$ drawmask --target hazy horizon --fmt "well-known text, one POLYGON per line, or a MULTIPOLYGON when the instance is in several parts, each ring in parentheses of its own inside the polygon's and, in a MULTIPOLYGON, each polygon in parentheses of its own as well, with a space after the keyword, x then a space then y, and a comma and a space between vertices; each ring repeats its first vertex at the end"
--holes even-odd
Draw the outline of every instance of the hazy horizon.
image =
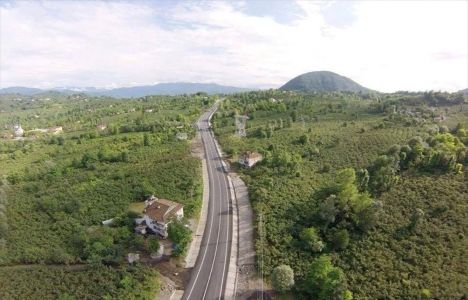
POLYGON ((464 1, 363 1, 343 1, 321 2, 299 1, 238 1, 234 2, 176 1, 126 1, 110 2, 86 1, 82 2, 60 1, 3 1, 0 5, 0 88, 19 86, 40 88, 77 87, 115 88, 175 82, 212 83, 229 86, 248 88, 277 88, 292 78, 306 72, 328 70, 347 77, 366 87, 383 92, 436 90, 457 91, 468 87, 468 16, 468 2, 464 1))

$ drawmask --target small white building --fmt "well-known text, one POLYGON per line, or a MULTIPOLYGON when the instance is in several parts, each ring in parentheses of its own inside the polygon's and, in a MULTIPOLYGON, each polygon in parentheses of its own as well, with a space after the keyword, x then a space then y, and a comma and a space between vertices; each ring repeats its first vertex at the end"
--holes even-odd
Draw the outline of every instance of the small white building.
POLYGON ((239 161, 239 162, 242 166, 250 168, 263 159, 263 156, 260 154, 261 153, 248 151, 246 152, 240 156, 239 161))
POLYGON ((109 226, 113 224, 113 219, 114 218, 102 221, 102 225, 107 226, 109 226))
POLYGON ((16 137, 23 137, 24 133, 24 130, 22 128, 20 124, 18 124, 13 126, 13 136, 16 137))
POLYGON ((135 229, 136 232, 144 234, 148 232, 148 230, 165 238, 168 236, 167 230, 170 223, 174 220, 180 220, 184 215, 183 209, 183 205, 169 200, 163 199, 159 199, 154 196, 150 196, 145 202, 145 208, 143 212, 143 217, 135 220, 137 226, 135 229))

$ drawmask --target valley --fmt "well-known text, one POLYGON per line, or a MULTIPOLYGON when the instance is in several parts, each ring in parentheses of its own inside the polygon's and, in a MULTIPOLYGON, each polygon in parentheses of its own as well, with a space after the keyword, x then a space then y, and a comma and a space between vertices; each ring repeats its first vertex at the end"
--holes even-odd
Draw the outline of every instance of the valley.
MULTIPOLYGON (((305 85, 316 90, 265 90, 222 95, 209 95, 204 92, 174 96, 151 96, 123 99, 83 94, 49 93, 34 95, 0 94, 0 125, 3 129, 0 145, 1 177, 0 212, 0 299, 151 299, 157 295, 187 299, 236 299, 237 279, 246 267, 253 272, 243 284, 242 297, 261 294, 276 299, 462 299, 466 293, 465 231, 466 226, 468 117, 466 97, 459 93, 433 92, 408 92, 386 93, 341 90, 323 91, 323 84, 314 79, 305 85), (237 244, 235 191, 230 191, 222 160, 245 181, 254 213, 255 265, 244 266, 230 254, 243 247, 243 230, 237 244), (193 140, 204 143, 208 177, 207 214, 202 215, 202 162, 190 152, 193 140), (156 227, 149 226, 158 217, 160 206, 184 208, 180 216, 156 227), (193 238, 200 240, 198 257, 192 258, 194 267, 186 267, 186 259, 193 238), (207 225, 200 237, 195 236, 195 227, 202 217, 207 225), (224 154, 221 158, 214 144, 216 137, 224 154), (194 139, 198 132, 202 140, 194 139)), ((333 88, 342 85, 343 78, 332 75, 326 83, 333 88)))

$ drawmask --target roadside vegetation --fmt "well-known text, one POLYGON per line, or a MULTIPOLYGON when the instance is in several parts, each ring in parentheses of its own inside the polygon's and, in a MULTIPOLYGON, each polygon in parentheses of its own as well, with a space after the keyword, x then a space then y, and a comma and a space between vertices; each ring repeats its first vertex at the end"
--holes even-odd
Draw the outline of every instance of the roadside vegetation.
MULTIPOLYGON (((199 160, 191 156, 189 139, 196 133, 192 126, 202 110, 212 104, 212 99, 204 94, 174 97, 157 96, 132 99, 91 98, 81 94, 69 96, 48 94, 31 97, 3 94, 0 99, 0 123, 7 137, 13 124, 21 124, 25 131, 25 140, 0 139, 0 158, 2 182, 0 188, 0 262, 0 299, 28 299, 28 287, 34 286, 34 298, 55 299, 60 296, 64 299, 112 299, 153 298, 157 288, 155 272, 141 265, 126 267, 125 255, 129 252, 151 253, 159 248, 158 242, 134 233, 135 202, 142 202, 149 194, 183 203, 186 217, 195 217, 200 209, 202 192, 199 160), (63 126, 63 133, 51 134, 33 130, 37 128, 47 128, 58 125, 63 126), (177 133, 187 133, 188 140, 176 139, 177 133), (113 219, 112 226, 103 226, 101 221, 113 219), (57 290, 52 289, 54 282, 62 282, 57 290), (23 265, 37 265, 27 269, 23 265), (8 277, 16 279, 4 281, 8 277)), ((186 243, 183 234, 177 243, 182 254, 186 243)))
POLYGON ((235 166, 239 155, 246 151, 259 151, 265 159, 250 169, 238 168, 249 189, 249 194, 256 216, 257 235, 256 250, 263 258, 257 262, 266 274, 271 274, 272 285, 280 292, 291 290, 295 296, 305 299, 397 299, 440 298, 460 299, 466 296, 467 269, 465 244, 468 186, 466 174, 468 134, 468 108, 462 95, 436 92, 421 93, 371 94, 340 93, 304 94, 271 90, 238 94, 227 98, 213 120, 213 126, 224 150, 235 166), (234 118, 237 114, 249 116, 246 138, 236 138, 234 118))

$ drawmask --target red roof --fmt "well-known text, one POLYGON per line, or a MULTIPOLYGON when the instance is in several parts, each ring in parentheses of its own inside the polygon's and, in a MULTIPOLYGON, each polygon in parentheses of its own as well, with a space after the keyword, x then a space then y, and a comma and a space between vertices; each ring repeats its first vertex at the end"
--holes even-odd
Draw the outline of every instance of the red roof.
POLYGON ((178 211, 183 208, 183 205, 169 200, 163 199, 156 199, 151 201, 149 205, 145 208, 144 213, 154 220, 160 223, 165 224, 170 219, 175 216, 178 211))

